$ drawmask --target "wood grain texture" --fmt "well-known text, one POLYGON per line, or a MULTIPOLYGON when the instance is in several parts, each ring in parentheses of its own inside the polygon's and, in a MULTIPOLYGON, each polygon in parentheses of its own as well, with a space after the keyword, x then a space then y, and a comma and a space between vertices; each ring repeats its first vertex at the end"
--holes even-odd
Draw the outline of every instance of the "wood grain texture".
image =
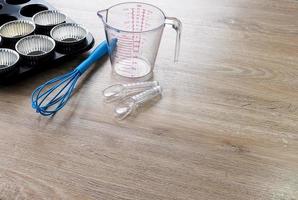
MULTIPOLYGON (((160 81, 164 88, 163 99, 134 118, 119 122, 113 118, 111 105, 104 104, 101 92, 106 86, 118 82, 111 75, 110 62, 106 59, 94 65, 94 69, 84 79, 84 83, 65 108, 53 118, 44 118, 35 113, 30 106, 30 96, 33 89, 45 81, 72 68, 82 61, 83 56, 52 69, 31 79, 12 86, 0 87, 0 200, 42 199, 155 200, 196 200, 207 199, 230 200, 248 199, 291 200, 298 199, 298 16, 298 0, 187 0, 181 1, 159 0, 147 0, 165 11, 167 15, 180 18, 184 24, 180 62, 176 64, 172 63, 175 33, 170 29, 165 30, 155 68, 155 79, 160 81)), ((115 0, 61 1, 53 0, 49 2, 67 14, 76 21, 83 24, 95 35, 97 43, 104 39, 103 27, 96 15, 96 11, 119 2, 115 0)))

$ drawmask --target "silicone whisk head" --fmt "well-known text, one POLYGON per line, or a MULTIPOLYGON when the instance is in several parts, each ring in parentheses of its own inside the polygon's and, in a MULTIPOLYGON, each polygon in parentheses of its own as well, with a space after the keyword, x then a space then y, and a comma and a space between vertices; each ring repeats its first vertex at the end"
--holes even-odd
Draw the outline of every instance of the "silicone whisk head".
POLYGON ((77 71, 78 70, 74 70, 64 75, 60 76, 57 77, 49 81, 48 81, 37 88, 35 89, 32 95, 32 107, 37 110, 35 111, 45 116, 53 116, 57 112, 63 108, 70 98, 72 94, 77 81, 79 79, 80 75, 77 71))

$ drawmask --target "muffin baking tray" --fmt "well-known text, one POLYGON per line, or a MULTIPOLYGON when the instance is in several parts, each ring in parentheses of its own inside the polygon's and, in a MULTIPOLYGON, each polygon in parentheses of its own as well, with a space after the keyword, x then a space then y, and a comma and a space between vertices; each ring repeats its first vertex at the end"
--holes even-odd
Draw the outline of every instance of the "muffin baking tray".
POLYGON ((19 79, 28 75, 33 75, 33 73, 42 71, 47 68, 57 67, 59 61, 70 59, 77 55, 85 52, 91 49, 94 44, 94 37, 83 26, 76 23, 62 12, 56 9, 44 0, 0 0, 0 83, 12 83, 19 79))

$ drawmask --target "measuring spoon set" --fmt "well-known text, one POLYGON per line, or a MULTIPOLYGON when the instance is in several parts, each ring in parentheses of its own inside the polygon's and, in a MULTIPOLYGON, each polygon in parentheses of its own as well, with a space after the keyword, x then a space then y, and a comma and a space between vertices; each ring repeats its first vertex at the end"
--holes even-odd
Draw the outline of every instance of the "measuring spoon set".
POLYGON ((161 97, 162 93, 162 89, 158 81, 149 81, 147 82, 141 82, 126 84, 117 84, 110 86, 103 90, 103 95, 107 103, 117 102, 117 103, 114 109, 114 114, 117 119, 121 120, 132 114, 136 113, 137 110, 148 102, 153 100, 158 98, 156 97, 161 97))

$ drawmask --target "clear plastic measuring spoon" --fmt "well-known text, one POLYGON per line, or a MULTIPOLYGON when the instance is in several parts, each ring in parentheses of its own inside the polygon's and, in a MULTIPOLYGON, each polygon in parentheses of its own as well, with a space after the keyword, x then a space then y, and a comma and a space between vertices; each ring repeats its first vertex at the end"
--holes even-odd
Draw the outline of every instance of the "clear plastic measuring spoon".
POLYGON ((141 93, 131 97, 121 102, 117 105, 116 106, 114 112, 117 119, 121 120, 125 118, 132 113, 134 113, 137 109, 138 108, 143 105, 147 102, 159 96, 161 96, 162 92, 162 90, 161 86, 156 86, 141 93))
POLYGON ((112 102, 123 98, 129 95, 133 95, 133 94, 142 92, 145 90, 155 87, 159 85, 159 82, 157 81, 149 81, 147 82, 142 82, 126 84, 117 84, 110 86, 103 90, 103 96, 105 97, 105 101, 108 102, 112 102))

